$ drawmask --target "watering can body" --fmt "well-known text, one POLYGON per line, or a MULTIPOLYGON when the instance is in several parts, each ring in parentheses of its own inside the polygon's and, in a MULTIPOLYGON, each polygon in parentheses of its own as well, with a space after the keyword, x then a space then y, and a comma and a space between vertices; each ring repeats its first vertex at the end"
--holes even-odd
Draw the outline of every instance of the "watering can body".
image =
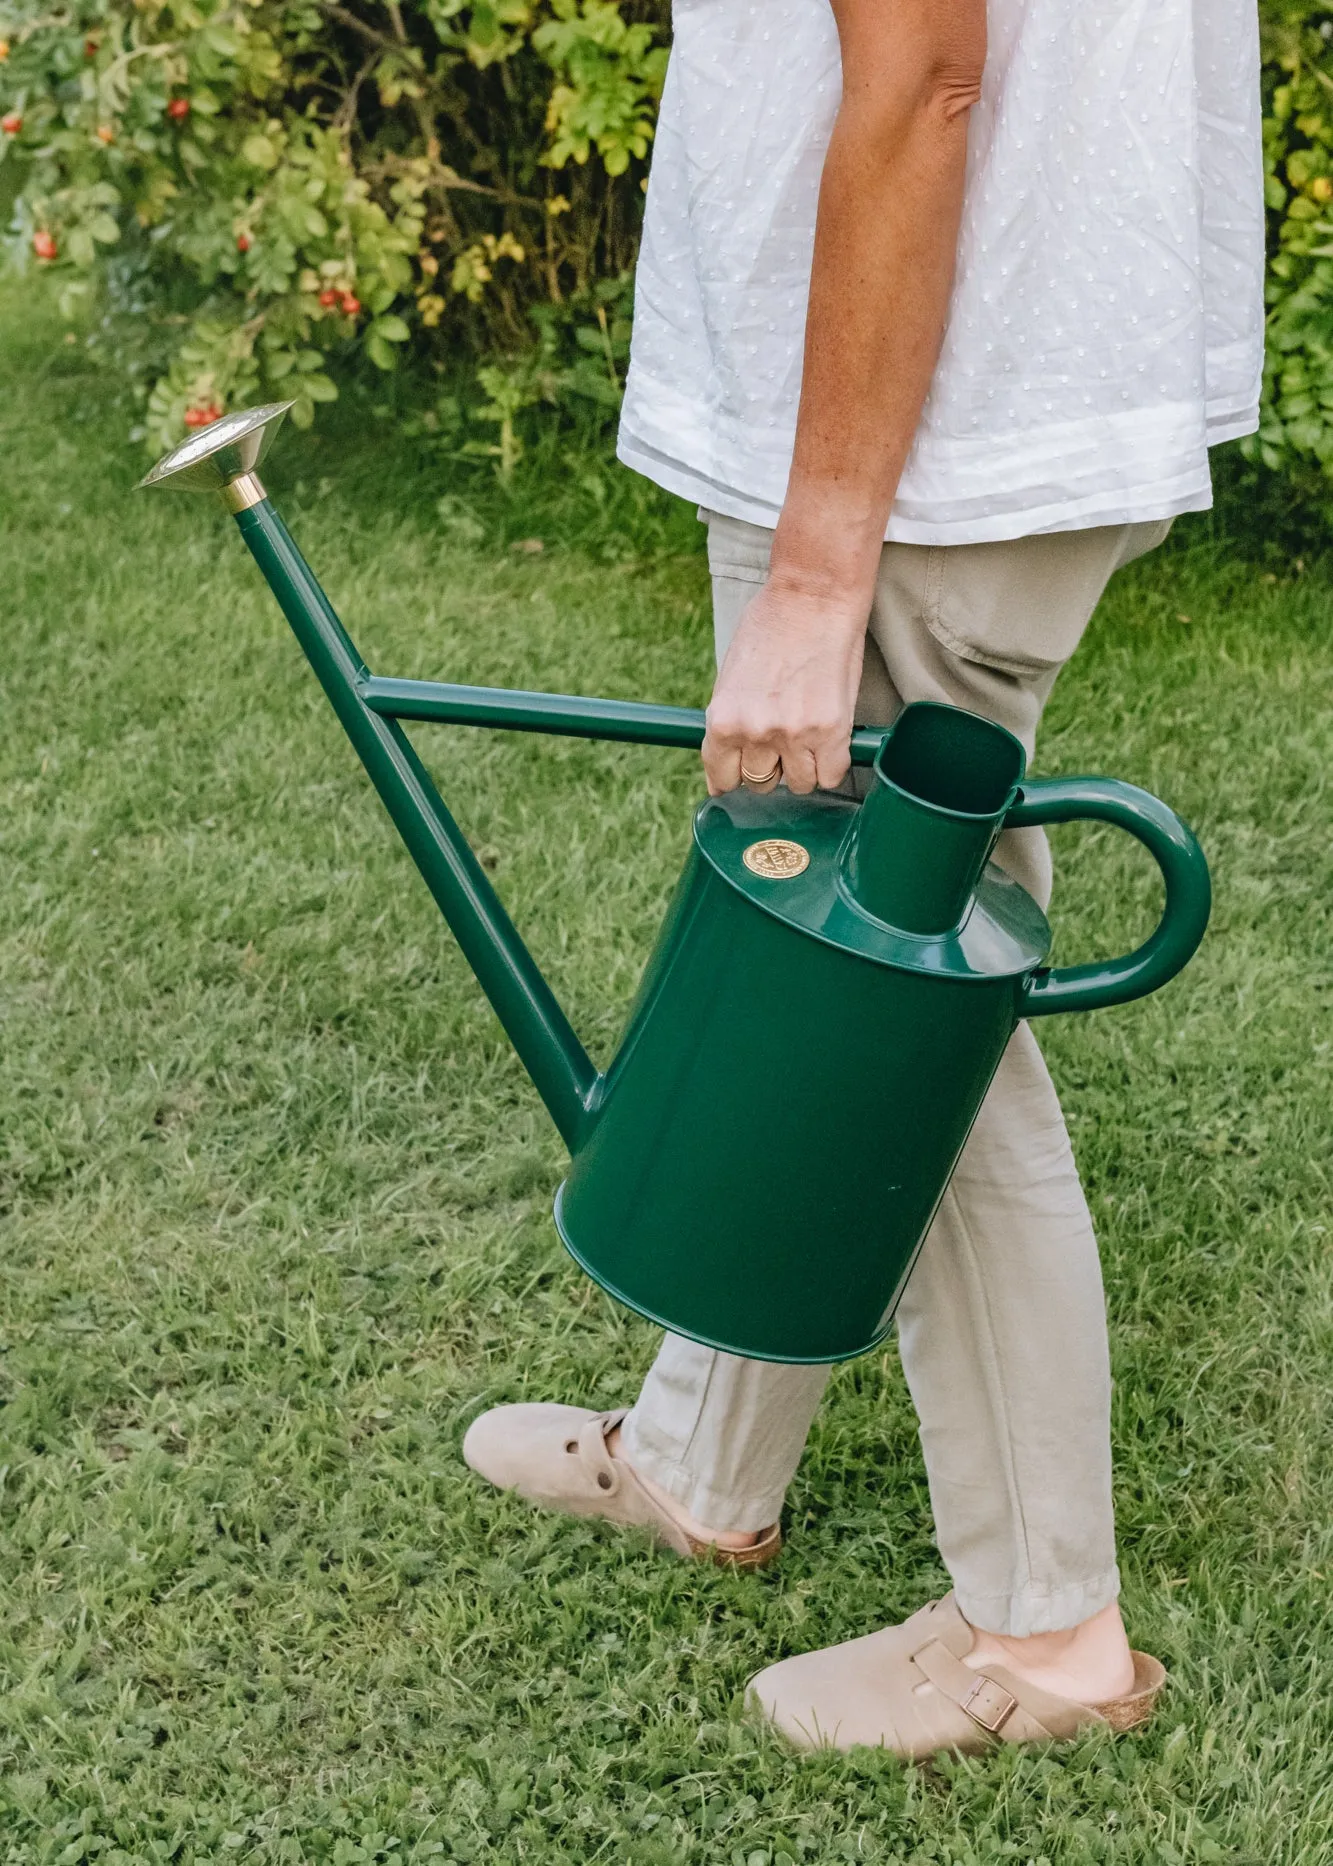
POLYGON ((1045 918, 1025 891, 994 867, 980 877, 963 924, 928 937, 909 935, 859 911, 843 886, 842 852, 857 823, 858 805, 832 797, 765 797, 739 791, 702 807, 688 859, 590 1127, 557 1198, 556 1223, 568 1250, 611 1294, 663 1325, 717 1347, 785 1361, 831 1361, 864 1351, 885 1333, 917 1252, 1020 1011, 1022 988, 1050 944, 1045 918), (745 850, 772 844, 810 857, 797 875, 746 869, 745 850))
POLYGON ((704 715, 685 709, 373 677, 266 495, 256 470, 283 408, 228 417, 172 453, 142 482, 220 491, 401 835, 569 1146, 572 1164, 555 1200, 556 1227, 573 1258, 612 1295, 668 1329, 736 1354, 790 1362, 828 1362, 859 1354, 882 1338, 996 1068, 1019 1018, 1125 1003, 1168 982, 1196 949, 1209 917, 1209 872, 1196 840, 1168 807, 1139 788, 1100 777, 1025 782, 1022 746, 992 721, 929 701, 906 707, 892 728, 853 733, 852 762, 870 769, 865 798, 738 791, 699 807, 685 867, 614 1059, 604 1074, 593 1066, 402 728, 403 720, 494 726, 685 747, 701 743, 704 715), (1082 818, 1109 822, 1138 838, 1157 860, 1166 888, 1160 924, 1135 952, 1102 962, 1049 970, 1050 929, 1037 903, 989 858, 1003 830, 1082 818))

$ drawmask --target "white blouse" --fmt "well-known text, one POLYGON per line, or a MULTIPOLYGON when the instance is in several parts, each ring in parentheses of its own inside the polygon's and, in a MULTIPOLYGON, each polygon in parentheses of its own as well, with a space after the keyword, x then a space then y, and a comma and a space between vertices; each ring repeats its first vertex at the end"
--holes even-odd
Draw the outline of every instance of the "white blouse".
MULTIPOLYGON (((1207 447, 1255 429, 1262 363, 1263 183, 1255 0, 990 0, 988 54, 981 99, 970 119, 968 173, 958 266, 944 346, 886 533, 916 543, 962 543, 1172 515, 1211 503, 1207 447)), ((818 185, 841 85, 839 45, 828 0, 674 0, 674 41, 657 132, 637 281, 632 353, 619 439, 620 459, 672 491, 729 515, 774 526, 785 492, 793 444, 818 185)))

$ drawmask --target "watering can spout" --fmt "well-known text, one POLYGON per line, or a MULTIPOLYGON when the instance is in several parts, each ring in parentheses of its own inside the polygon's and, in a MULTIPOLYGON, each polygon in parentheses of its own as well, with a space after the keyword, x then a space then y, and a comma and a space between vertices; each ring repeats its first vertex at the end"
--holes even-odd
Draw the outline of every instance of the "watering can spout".
POLYGON ((256 470, 289 404, 278 404, 222 418, 165 456, 140 485, 219 492, 279 603, 389 813, 567 1145, 573 1150, 582 1141, 597 1100, 599 1075, 397 718, 377 711, 366 700, 372 677, 314 574, 268 499, 256 470))
POLYGON ((568 1147, 579 1145, 595 1101, 598 1073, 426 769, 397 721, 370 710, 362 691, 370 673, 278 514, 266 501, 236 514, 236 523, 277 598, 379 794, 568 1147))
POLYGON ((397 721, 370 710, 361 691, 370 673, 278 514, 265 502, 237 514, 237 525, 280 603, 381 798, 568 1147, 579 1146, 595 1100, 598 1073, 426 769, 397 721))

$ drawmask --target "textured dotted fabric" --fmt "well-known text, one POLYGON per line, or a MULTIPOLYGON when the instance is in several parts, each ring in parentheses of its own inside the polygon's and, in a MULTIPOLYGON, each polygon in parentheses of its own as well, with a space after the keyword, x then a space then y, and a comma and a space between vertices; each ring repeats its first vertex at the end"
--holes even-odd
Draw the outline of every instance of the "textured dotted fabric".
MULTIPOLYGON (((1207 446, 1255 429, 1262 360, 1263 204, 1255 0, 991 0, 983 97, 970 118, 968 175, 956 281, 944 347, 886 535, 914 543, 959 543, 1168 516, 1210 503, 1207 446)), ((674 38, 650 180, 619 456, 662 485, 715 510, 771 527, 777 520, 791 461, 818 185, 840 93, 840 52, 828 0, 674 0, 674 38)))

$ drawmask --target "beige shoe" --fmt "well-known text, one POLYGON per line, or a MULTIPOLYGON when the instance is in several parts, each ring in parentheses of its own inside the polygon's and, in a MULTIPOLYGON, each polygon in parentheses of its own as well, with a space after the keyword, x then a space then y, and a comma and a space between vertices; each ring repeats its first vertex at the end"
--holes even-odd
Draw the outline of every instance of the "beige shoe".
POLYGON ((759 1673, 749 1684, 748 1699, 788 1741, 802 1749, 884 1747, 906 1759, 921 1760, 943 1749, 975 1754, 998 1743, 1031 1743, 1067 1739, 1089 1726, 1106 1725, 1118 1731, 1132 1728, 1148 1720, 1167 1674, 1157 1660, 1135 1651, 1135 1685, 1130 1695, 1096 1707, 1055 1696, 992 1664, 983 1673, 963 1663, 975 1636, 951 1595, 922 1609, 901 1624, 843 1644, 787 1659, 759 1673))
POLYGON ((782 1547, 779 1526, 773 1525, 752 1545, 732 1551, 691 1537, 651 1496, 628 1464, 611 1456, 605 1440, 625 1416, 625 1410, 604 1412, 550 1403, 501 1405, 475 1419, 463 1441, 463 1456, 469 1467, 500 1489, 512 1489, 539 1506, 577 1516, 590 1517, 649 1528, 663 1545, 688 1558, 709 1560, 722 1567, 760 1568, 774 1559, 782 1547))

